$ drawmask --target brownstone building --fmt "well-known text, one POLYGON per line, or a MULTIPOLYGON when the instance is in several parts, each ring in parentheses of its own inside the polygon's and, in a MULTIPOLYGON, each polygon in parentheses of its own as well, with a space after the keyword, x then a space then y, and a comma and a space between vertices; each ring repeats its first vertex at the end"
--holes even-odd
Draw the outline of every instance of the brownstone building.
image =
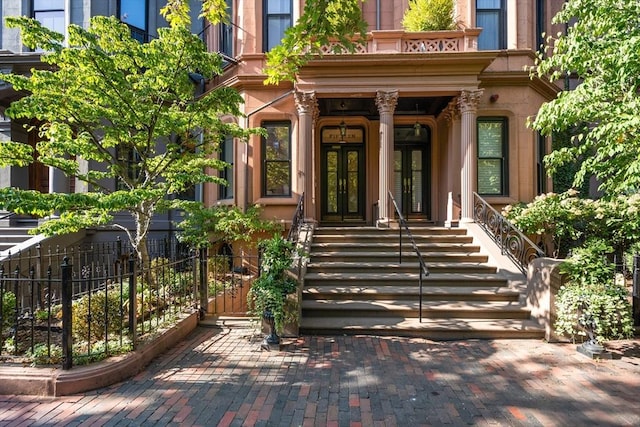
POLYGON ((247 143, 229 140, 224 142, 221 157, 233 165, 224 173, 230 186, 206 188, 204 195, 206 204, 264 205, 266 217, 290 219, 299 198, 304 194, 306 219, 323 224, 385 224, 395 216, 387 195, 390 190, 406 218, 442 224, 471 220, 474 191, 494 206, 530 200, 536 195, 551 189, 541 161, 550 148, 550 141, 527 127, 527 119, 535 114, 542 103, 553 98, 559 88, 550 83, 528 76, 544 32, 556 31, 549 22, 563 2, 550 0, 455 0, 458 29, 450 31, 404 32, 402 22, 409 0, 367 0, 362 6, 369 28, 366 43, 355 54, 326 54, 302 67, 295 81, 277 86, 264 86, 265 53, 280 40, 284 30, 295 22, 303 8, 303 0, 227 0, 232 23, 208 28, 207 40, 211 48, 227 55, 229 62, 225 72, 211 84, 234 86, 243 96, 245 117, 240 119, 243 126, 266 128, 269 137, 254 137, 247 143))

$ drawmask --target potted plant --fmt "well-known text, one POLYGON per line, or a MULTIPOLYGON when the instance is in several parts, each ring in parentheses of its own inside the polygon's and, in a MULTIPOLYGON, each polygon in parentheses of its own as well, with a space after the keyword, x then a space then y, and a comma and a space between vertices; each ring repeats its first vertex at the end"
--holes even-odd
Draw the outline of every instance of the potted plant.
POLYGON ((282 332, 285 322, 291 319, 295 314, 288 311, 286 302, 287 296, 297 291, 297 280, 293 278, 289 270, 293 263, 295 245, 279 235, 270 239, 261 241, 258 245, 261 254, 260 269, 260 275, 252 284, 247 296, 249 314, 258 319, 264 319, 270 327, 270 333, 266 338, 267 344, 275 344, 279 342, 278 332, 282 332))

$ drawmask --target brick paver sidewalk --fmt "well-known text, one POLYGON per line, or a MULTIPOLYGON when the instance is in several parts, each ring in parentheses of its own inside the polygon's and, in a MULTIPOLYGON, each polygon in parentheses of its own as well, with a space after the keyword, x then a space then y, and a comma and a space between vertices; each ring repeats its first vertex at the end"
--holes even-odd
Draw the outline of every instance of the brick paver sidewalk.
POLYGON ((244 326, 222 329, 199 328, 180 345, 155 361, 142 373, 129 381, 78 396, 51 398, 0 396, 0 426, 53 425, 76 426, 166 426, 170 425, 231 426, 323 426, 520 425, 525 426, 640 425, 640 339, 616 343, 615 348, 622 357, 616 360, 594 361, 576 352, 575 345, 516 340, 435 342, 423 339, 363 336, 305 337, 292 341, 282 350, 260 351, 260 339, 250 339, 253 331, 244 326))

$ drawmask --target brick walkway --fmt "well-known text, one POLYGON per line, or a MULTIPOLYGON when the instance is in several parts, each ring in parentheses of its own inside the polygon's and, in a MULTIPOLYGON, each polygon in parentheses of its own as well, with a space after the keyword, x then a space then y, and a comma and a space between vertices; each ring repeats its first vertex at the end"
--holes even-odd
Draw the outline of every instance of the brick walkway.
POLYGON ((180 425, 221 426, 327 426, 514 425, 519 426, 640 425, 640 340, 617 342, 614 349, 622 358, 606 361, 594 361, 576 352, 574 345, 518 340, 436 342, 422 339, 365 336, 305 337, 289 342, 282 350, 260 351, 260 339, 251 339, 252 331, 243 326, 223 329, 199 328, 180 345, 156 360, 142 373, 129 381, 81 395, 56 398, 42 398, 19 396, 0 396, 0 426, 54 425, 75 426, 176 426, 180 425))

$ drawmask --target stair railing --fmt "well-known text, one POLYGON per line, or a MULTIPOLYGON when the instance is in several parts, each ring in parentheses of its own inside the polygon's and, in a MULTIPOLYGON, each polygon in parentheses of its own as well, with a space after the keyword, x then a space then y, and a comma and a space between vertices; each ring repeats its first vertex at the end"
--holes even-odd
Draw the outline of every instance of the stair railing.
POLYGON ((301 195, 292 219, 291 227, 288 233, 287 240, 295 243, 297 241, 301 226, 304 221, 304 191, 301 195))
POLYGON ((419 322, 422 323, 423 290, 423 277, 429 276, 429 269, 424 261, 421 253, 410 230, 407 222, 401 212, 391 192, 389 191, 388 196, 394 207, 395 212, 398 217, 399 221, 399 264, 402 264, 402 240, 403 230, 406 232, 413 249, 417 256, 419 264, 419 322))
POLYGON ((525 275, 529 264, 533 259, 546 256, 545 252, 541 249, 502 215, 498 212, 476 193, 474 191, 474 208, 473 210, 474 220, 500 248, 502 254, 508 256, 520 270, 525 275))

